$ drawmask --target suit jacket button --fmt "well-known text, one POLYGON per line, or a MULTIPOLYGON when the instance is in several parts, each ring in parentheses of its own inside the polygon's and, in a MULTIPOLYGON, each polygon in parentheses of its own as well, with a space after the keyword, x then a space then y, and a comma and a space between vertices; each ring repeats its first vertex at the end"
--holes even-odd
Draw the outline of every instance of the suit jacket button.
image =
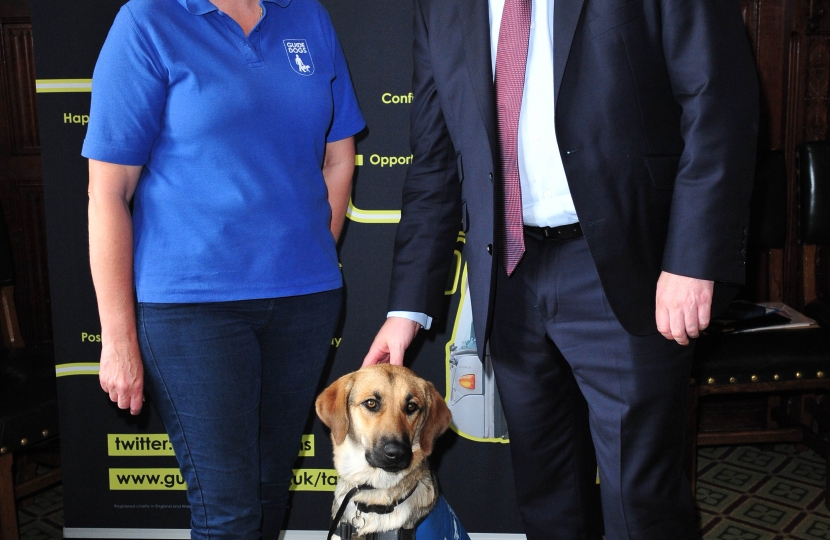
POLYGON ((492 244, 488 244, 487 246, 487 250, 488 254, 492 255, 492 244))
POLYGON ((494 179, 494 176, 492 172, 490 173, 489 174, 489 178, 492 183, 494 179))

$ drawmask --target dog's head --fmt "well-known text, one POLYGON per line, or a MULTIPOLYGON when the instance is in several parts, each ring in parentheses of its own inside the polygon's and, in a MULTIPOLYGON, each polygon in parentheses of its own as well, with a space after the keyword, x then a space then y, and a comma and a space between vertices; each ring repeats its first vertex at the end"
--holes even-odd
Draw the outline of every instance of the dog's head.
POLYGON ((316 412, 324 424, 330 428, 335 449, 349 438, 351 442, 363 449, 366 461, 371 467, 390 472, 403 471, 409 467, 415 453, 425 457, 431 453, 436 439, 448 428, 451 421, 451 413, 443 399, 431 383, 420 378, 407 368, 385 364, 379 364, 365 367, 342 377, 329 386, 316 400, 316 412))

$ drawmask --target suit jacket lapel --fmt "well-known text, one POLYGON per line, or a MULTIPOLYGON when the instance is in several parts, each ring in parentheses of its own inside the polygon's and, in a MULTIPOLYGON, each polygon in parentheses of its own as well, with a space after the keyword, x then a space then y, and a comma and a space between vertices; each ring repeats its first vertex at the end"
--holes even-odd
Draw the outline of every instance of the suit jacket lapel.
POLYGON ((476 98, 486 129, 492 152, 495 157, 499 153, 495 111, 495 98, 493 88, 493 77, 491 61, 489 11, 488 0, 456 0, 461 24, 466 59, 476 98))
POLYGON ((572 43, 575 31, 583 6, 584 0, 554 0, 554 92, 555 100, 558 100, 560 86, 572 43))

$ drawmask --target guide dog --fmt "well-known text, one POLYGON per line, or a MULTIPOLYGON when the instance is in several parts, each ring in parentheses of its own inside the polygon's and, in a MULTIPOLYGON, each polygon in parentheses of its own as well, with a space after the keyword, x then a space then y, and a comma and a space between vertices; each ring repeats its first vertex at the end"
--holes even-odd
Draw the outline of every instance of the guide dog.
POLYGON ((414 538, 413 530, 439 502, 436 512, 445 507, 443 521, 452 520, 450 538, 459 538, 459 528, 465 539, 467 535, 457 523, 455 516, 440 496, 435 478, 426 459, 433 450, 435 441, 450 425, 451 413, 442 397, 431 383, 420 378, 405 367, 380 364, 365 367, 340 378, 323 391, 316 400, 316 414, 331 431, 335 469, 339 475, 332 507, 332 524, 328 538, 352 539, 414 538), (386 531, 396 531, 395 535, 387 535, 386 531))

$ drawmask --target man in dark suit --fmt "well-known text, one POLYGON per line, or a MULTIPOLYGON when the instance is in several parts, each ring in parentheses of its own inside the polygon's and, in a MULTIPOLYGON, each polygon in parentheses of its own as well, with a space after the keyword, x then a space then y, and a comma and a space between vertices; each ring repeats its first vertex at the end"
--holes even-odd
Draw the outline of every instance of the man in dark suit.
POLYGON ((389 315, 363 363, 402 363, 404 349, 441 309, 444 286, 459 226, 466 232, 465 250, 477 343, 482 357, 488 342, 509 428, 517 497, 528 539, 599 538, 592 527, 590 488, 598 466, 607 539, 696 539, 692 495, 682 471, 686 399, 693 341, 744 279, 746 231, 757 134, 758 88, 750 48, 743 29, 738 0, 528 0, 415 0, 413 100, 411 126, 412 162, 404 185, 402 215, 396 240, 389 315))

